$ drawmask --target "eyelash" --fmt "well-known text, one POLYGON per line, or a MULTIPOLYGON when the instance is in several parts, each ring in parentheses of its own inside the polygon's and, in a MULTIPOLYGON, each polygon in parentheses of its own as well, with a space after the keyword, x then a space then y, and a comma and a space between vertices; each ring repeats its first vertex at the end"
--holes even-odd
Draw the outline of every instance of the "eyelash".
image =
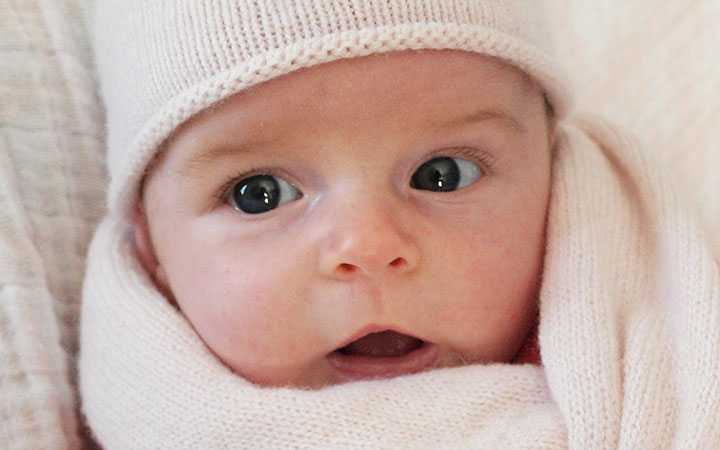
POLYGON ((455 148, 445 148, 430 153, 427 158, 422 161, 415 169, 416 170, 425 162, 437 157, 445 156, 462 158, 481 165, 483 170, 487 170, 488 172, 492 172, 496 165, 496 159, 486 152, 475 148, 461 147, 457 147, 455 148))
MULTIPOLYGON (((271 169, 259 169, 252 167, 249 170, 237 173, 236 175, 228 177, 224 183, 219 187, 215 196, 219 202, 224 202, 232 189, 236 183, 244 179, 257 175, 269 175, 289 179, 288 175, 279 171, 271 169)), ((295 184, 289 181, 293 185, 295 184)))
MULTIPOLYGON (((496 164, 495 159, 484 151, 466 147, 448 148, 432 152, 424 158, 415 170, 424 163, 436 157, 442 156, 461 157, 481 165, 483 169, 492 172, 496 164)), ((219 202, 224 202, 232 189, 237 182, 243 179, 257 175, 270 175, 285 178, 291 184, 295 185, 287 174, 277 170, 269 169, 259 169, 252 167, 250 169, 229 177, 226 180, 219 188, 215 196, 219 202)))

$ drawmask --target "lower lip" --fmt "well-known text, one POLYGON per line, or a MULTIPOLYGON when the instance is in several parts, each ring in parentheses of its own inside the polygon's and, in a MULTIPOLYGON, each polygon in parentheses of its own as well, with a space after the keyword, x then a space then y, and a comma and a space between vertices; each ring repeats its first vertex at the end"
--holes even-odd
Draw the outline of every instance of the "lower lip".
POLYGON ((327 358, 330 364, 337 372, 341 378, 347 381, 382 378, 388 378, 420 372, 433 366, 438 361, 438 349, 436 345, 424 342, 421 347, 404 355, 396 357, 380 357, 345 355, 337 351, 330 353, 327 358))

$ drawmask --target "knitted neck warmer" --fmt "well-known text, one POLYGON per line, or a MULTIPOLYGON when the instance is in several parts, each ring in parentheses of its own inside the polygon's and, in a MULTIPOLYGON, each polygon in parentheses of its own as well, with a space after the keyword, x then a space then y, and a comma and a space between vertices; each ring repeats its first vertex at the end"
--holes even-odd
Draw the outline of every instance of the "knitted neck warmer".
POLYGON ((233 373, 209 351, 183 316, 160 295, 137 261, 128 228, 116 219, 108 217, 96 234, 89 257, 82 313, 80 372, 84 414, 99 441, 105 448, 399 448, 416 447, 525 448, 720 448, 720 280, 718 270, 685 207, 668 179, 624 136, 594 119, 561 124, 553 169, 553 187, 548 222, 545 270, 542 284, 539 338, 544 367, 525 365, 470 366, 438 370, 393 379, 351 383, 314 391, 257 387, 233 373))

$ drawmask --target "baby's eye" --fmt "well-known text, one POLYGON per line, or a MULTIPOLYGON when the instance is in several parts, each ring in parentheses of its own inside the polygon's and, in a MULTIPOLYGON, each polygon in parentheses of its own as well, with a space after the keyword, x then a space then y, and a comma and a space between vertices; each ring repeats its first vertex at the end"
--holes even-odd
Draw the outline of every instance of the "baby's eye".
POLYGON ((440 192, 446 192, 461 189, 474 183, 485 173, 480 166, 468 160, 454 157, 438 157, 430 160, 421 165, 412 176, 410 183, 411 187, 416 189, 440 192))
POLYGON ((236 209, 249 214, 259 214, 267 212, 287 202, 300 198, 301 194, 295 187, 283 179, 275 176, 263 174, 264 175, 255 175, 241 180, 233 187, 228 196, 227 201, 236 209))

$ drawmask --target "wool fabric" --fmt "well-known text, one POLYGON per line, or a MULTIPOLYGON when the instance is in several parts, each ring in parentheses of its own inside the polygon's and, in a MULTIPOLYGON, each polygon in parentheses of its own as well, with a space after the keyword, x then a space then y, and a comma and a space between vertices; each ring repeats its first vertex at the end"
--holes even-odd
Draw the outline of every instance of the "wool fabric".
POLYGON ((553 180, 547 228, 547 247, 540 296, 539 339, 543 365, 477 365, 437 370, 392 379, 357 382, 315 390, 257 387, 226 368, 203 343, 184 316, 166 301, 138 262, 129 227, 120 217, 106 217, 91 244, 82 313, 80 372, 83 409, 97 439, 106 449, 143 448, 448 448, 705 449, 720 447, 720 273, 688 208, 668 176, 628 136, 595 118, 574 118, 560 124, 552 169, 553 180))
POLYGON ((163 142, 177 127, 197 113, 222 100, 251 86, 296 70, 339 59, 403 50, 446 49, 469 51, 500 58, 531 76, 542 86, 557 115, 561 118, 570 108, 570 99, 563 73, 551 57, 550 35, 537 0, 152 0, 98 0, 96 12, 94 45, 102 93, 107 109, 108 163, 111 179, 108 198, 110 213, 127 218, 137 199, 142 176, 163 142))

